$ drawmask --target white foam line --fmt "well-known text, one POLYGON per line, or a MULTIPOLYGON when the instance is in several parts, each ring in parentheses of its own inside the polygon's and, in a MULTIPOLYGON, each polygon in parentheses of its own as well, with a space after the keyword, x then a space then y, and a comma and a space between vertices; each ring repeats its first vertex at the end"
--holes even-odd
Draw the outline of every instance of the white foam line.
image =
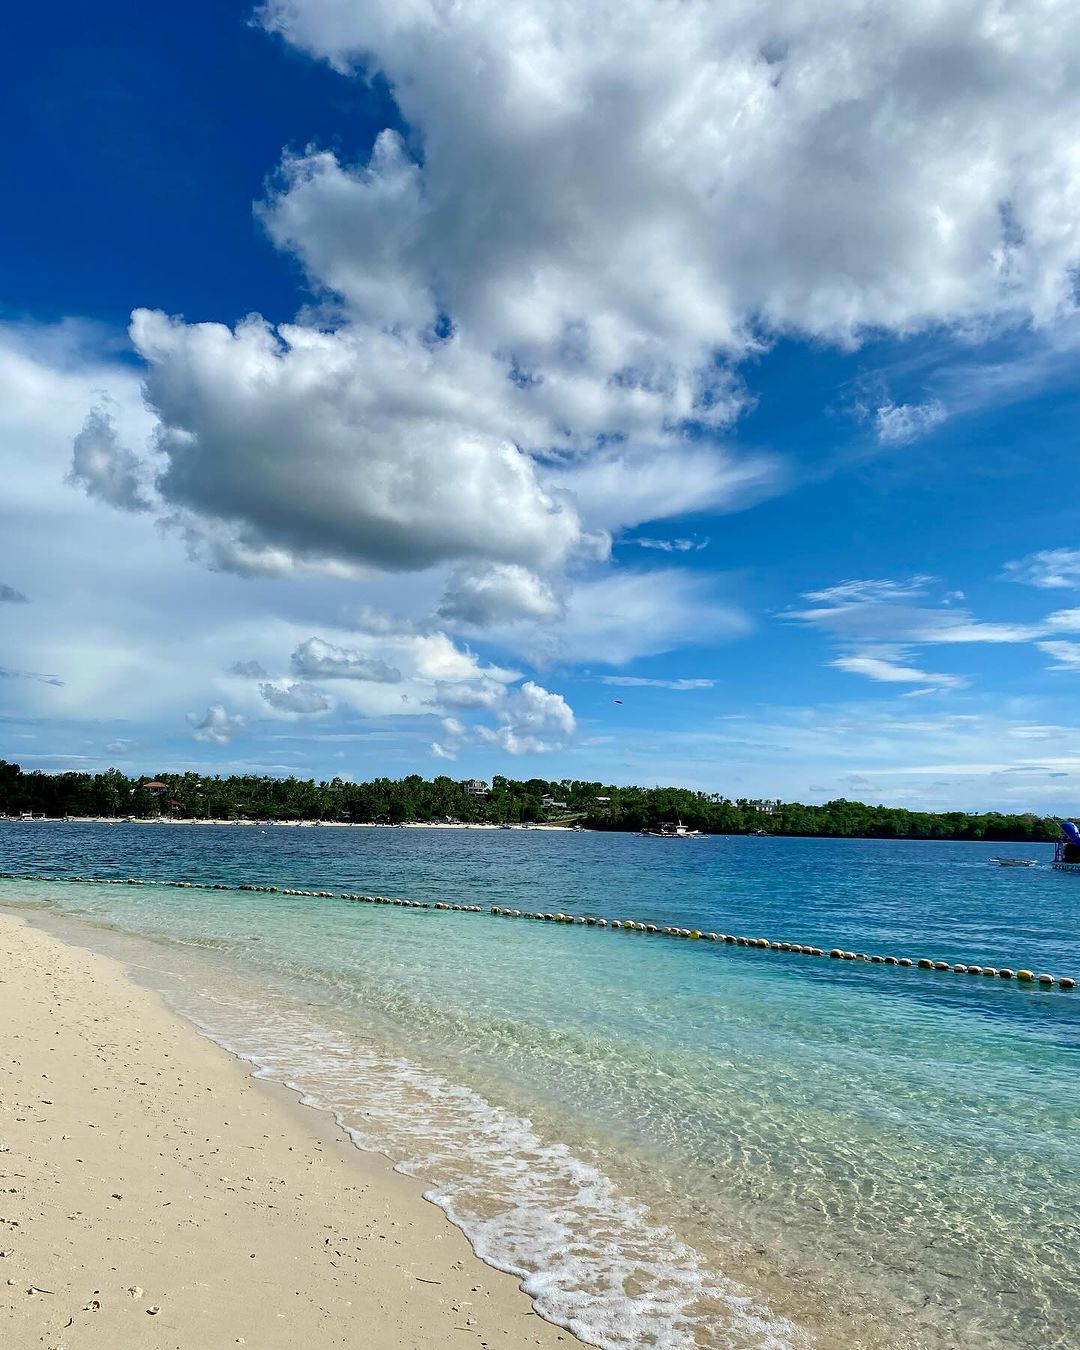
MULTIPOLYGON (((403 1059, 391 1059, 362 1044, 348 1044, 312 1022, 301 1029, 274 1011, 244 1005, 243 1012, 259 1014, 261 1035, 274 1043, 270 1050, 243 1048, 186 1008, 183 1014, 212 1040, 253 1067, 255 1077, 282 1082, 308 1106, 329 1112, 359 1149, 389 1157, 398 1172, 414 1177, 441 1176, 423 1192, 465 1234, 477 1256, 489 1265, 518 1277, 538 1314, 600 1350, 629 1350, 647 1344, 658 1350, 688 1350, 706 1344, 746 1347, 751 1350, 801 1350, 812 1342, 793 1323, 774 1314, 734 1281, 706 1269, 704 1258, 665 1226, 652 1221, 645 1207, 621 1195, 615 1183, 598 1168, 576 1156, 565 1144, 542 1141, 528 1120, 489 1103, 477 1093, 403 1059), (725 1332, 715 1325, 717 1304, 731 1322, 725 1332), (428 1112, 416 1112, 418 1097, 428 1112)), ((224 1008, 227 1000, 204 995, 224 1008)))

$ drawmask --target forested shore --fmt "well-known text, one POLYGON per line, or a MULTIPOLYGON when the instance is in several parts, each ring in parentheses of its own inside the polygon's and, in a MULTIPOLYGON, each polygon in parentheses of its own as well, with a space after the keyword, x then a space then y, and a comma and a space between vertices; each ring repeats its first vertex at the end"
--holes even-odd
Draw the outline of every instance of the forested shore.
POLYGON ((916 839, 1051 841, 1060 836, 1056 819, 1032 814, 924 812, 839 799, 822 805, 740 798, 673 787, 617 786, 582 780, 516 780, 496 775, 490 783, 408 775, 400 779, 378 778, 362 783, 248 775, 209 777, 191 773, 130 777, 113 768, 101 773, 23 771, 19 765, 0 760, 0 816, 113 817, 287 821, 292 820, 365 823, 447 822, 505 824, 577 823, 589 829, 632 831, 679 819, 689 828, 709 833, 916 839))

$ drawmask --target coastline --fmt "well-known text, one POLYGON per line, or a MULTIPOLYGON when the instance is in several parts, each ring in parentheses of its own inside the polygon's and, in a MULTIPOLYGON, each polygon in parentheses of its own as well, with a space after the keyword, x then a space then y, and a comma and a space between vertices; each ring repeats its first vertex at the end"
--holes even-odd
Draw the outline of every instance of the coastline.
POLYGON ((192 817, 176 818, 163 816, 151 817, 69 816, 24 818, 0 816, 0 824, 7 823, 41 825, 66 823, 119 825, 124 824, 172 826, 215 826, 277 828, 369 829, 472 830, 497 831, 502 829, 553 832, 567 832, 586 828, 554 823, 531 823, 526 826, 515 824, 504 825, 487 822, 438 822, 414 821, 392 824, 373 822, 330 821, 311 819, 285 820, 262 820, 192 817))
POLYGON ((457 1229, 381 1156, 360 1152, 327 1114, 305 1108, 288 1089, 253 1077, 242 1062, 203 1036, 153 993, 130 981, 117 961, 65 942, 0 911, 0 1011, 9 1044, 0 1096, 0 1173, 6 1193, 0 1212, 0 1288, 13 1343, 65 1347, 273 1347, 355 1345, 359 1326, 367 1343, 381 1347, 491 1346, 571 1350, 575 1337, 539 1318, 513 1278, 483 1264, 457 1229))

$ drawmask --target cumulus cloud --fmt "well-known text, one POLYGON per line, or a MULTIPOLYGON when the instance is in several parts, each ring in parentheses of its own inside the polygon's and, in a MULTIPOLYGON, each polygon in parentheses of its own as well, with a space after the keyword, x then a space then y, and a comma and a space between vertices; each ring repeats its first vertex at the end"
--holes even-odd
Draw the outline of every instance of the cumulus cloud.
POLYGON ((457 569, 451 574, 438 614, 439 618, 456 625, 480 628, 526 620, 543 621, 555 618, 563 611, 563 605, 547 582, 525 568, 512 564, 498 564, 481 568, 465 567, 457 569))
MULTIPOLYGON (((693 0, 672 8, 644 0, 569 8, 552 0, 473 0, 449 7, 343 0, 269 0, 260 13, 265 26, 350 76, 386 78, 407 133, 384 129, 366 159, 352 163, 321 147, 287 154, 259 215, 271 239, 302 261, 315 288, 331 298, 331 325, 190 324, 136 311, 131 336, 149 371, 145 389, 165 464, 157 485, 171 517, 210 565, 276 576, 317 568, 417 569, 442 564, 515 565, 545 577, 578 555, 603 553, 605 532, 702 509, 729 509, 777 487, 776 464, 701 440, 732 422, 749 403, 733 364, 784 333, 850 345, 871 334, 1050 319, 1071 307, 1080 245, 1072 126, 1080 109, 1080 81, 1060 55, 1080 40, 1080 15, 1045 0, 1001 23, 975 22, 961 3, 885 7, 845 0, 827 9, 693 0)), ((79 472, 89 489, 129 509, 141 504, 138 469, 99 423, 86 432, 102 463, 79 472)), ((876 420, 882 439, 903 442, 941 420, 940 404, 883 404, 876 420)))
POLYGON ((947 414, 943 405, 935 400, 924 404, 884 404, 876 410, 874 421, 877 438, 881 444, 891 446, 907 444, 927 434, 946 420, 947 414))
POLYGON ((356 651, 333 645, 313 636, 298 646, 292 654, 291 662, 294 673, 305 679, 342 679, 366 681, 378 683, 400 683, 403 677, 401 671, 382 660, 367 657, 356 651))
POLYGON ((283 685, 266 682, 259 685, 259 693, 267 705, 277 712, 293 716, 305 716, 318 714, 329 711, 334 705, 332 700, 313 686, 302 682, 289 683, 283 685))
POLYGON ((458 752, 455 748, 444 745, 437 741, 431 743, 430 748, 432 755, 436 758, 444 760, 455 760, 458 752))
POLYGON ((131 339, 148 365, 145 397, 159 420, 157 446, 166 460, 157 487, 191 541, 219 567, 281 575, 296 567, 371 564, 386 570, 414 570, 449 561, 479 559, 558 567, 578 545, 582 529, 569 499, 552 497, 541 485, 533 461, 511 437, 528 429, 528 418, 517 418, 500 401, 514 394, 511 384, 487 357, 478 373, 452 341, 433 346, 420 338, 352 328, 331 333, 295 325, 274 328, 254 317, 233 330, 218 324, 187 325, 152 311, 135 312, 131 339))
POLYGON ((120 444, 116 427, 110 414, 104 407, 90 411, 81 430, 74 440, 68 482, 83 488, 88 495, 120 510, 136 512, 148 511, 151 505, 144 491, 143 482, 146 472, 143 462, 134 452, 120 444))
POLYGON ((422 155, 414 158, 387 132, 368 163, 351 167, 322 150, 289 159, 267 226, 361 312, 415 325, 431 314, 433 277, 447 310, 491 345, 521 352, 525 370, 559 368, 568 332, 587 350, 589 367, 626 370, 645 390, 663 378, 692 387, 706 349, 746 350, 758 332, 797 331, 845 343, 874 328, 902 332, 993 315, 1046 319, 1072 303, 1072 272, 1080 252, 1075 202, 1076 154, 1070 133, 1080 111, 1080 79, 1064 55, 1080 45, 1080 14, 1051 0, 1004 13, 924 0, 892 7, 842 0, 828 7, 691 0, 674 7, 645 0, 571 7, 548 0, 470 0, 452 7, 344 0, 268 0, 264 24, 344 72, 384 75, 422 155))
POLYGON ((1008 579, 1045 589, 1080 589, 1080 549, 1059 548, 1039 551, 1025 558, 1007 563, 1004 573, 1008 579))
POLYGON ((221 745, 228 745, 246 726, 246 719, 241 715, 229 715, 222 705, 213 705, 208 708, 202 717, 192 711, 187 716, 187 721, 191 725, 193 739, 200 742, 221 745))
POLYGON ((511 692, 499 713, 497 726, 478 725, 473 729, 482 741, 501 747, 507 754, 516 755, 550 752, 561 748, 574 733, 576 725, 573 711, 561 695, 550 692, 532 681, 526 681, 523 685, 511 692))
POLYGON ((28 597, 8 584, 0 584, 0 603, 7 603, 24 604, 28 603, 28 597))
POLYGON ((506 696, 505 686, 492 678, 485 678, 475 682, 457 682, 437 681, 434 686, 433 702, 439 706, 463 711, 495 708, 501 704, 506 696))

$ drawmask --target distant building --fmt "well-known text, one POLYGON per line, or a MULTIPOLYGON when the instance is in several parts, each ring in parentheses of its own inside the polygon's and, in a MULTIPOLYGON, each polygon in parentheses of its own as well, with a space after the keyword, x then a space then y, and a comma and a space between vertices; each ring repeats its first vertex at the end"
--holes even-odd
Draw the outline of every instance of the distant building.
POLYGON ((597 804, 604 805, 610 804, 611 800, 610 796, 598 796, 594 799, 597 804))
POLYGON ((152 796, 156 797, 168 790, 168 785, 160 781, 155 780, 143 784, 143 788, 152 796))
POLYGON ((486 796, 490 792, 485 781, 473 779, 464 784, 464 788, 467 794, 475 796, 486 796))
POLYGON ((553 808, 566 809, 567 805, 566 801, 557 801, 549 794, 545 794, 541 799, 541 805, 544 810, 548 810, 553 808))

